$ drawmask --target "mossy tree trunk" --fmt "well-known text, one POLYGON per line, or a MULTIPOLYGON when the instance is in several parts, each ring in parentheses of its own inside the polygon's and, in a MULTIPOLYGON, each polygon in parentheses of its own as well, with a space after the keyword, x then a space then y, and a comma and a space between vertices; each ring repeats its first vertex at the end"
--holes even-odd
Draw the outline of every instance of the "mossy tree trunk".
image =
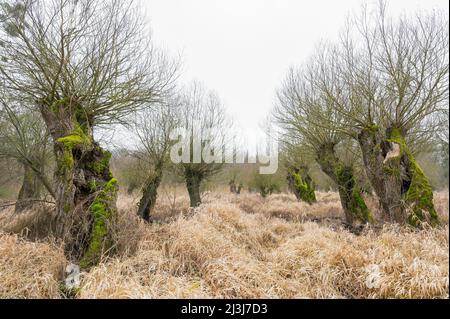
POLYGON ((324 173, 328 175, 337 185, 341 203, 343 208, 347 223, 351 224, 358 223, 369 223, 373 222, 373 217, 366 204, 360 190, 355 181, 353 167, 345 165, 336 155, 333 144, 325 144, 320 147, 317 153, 317 161, 324 173))
POLYGON ((139 203, 138 210, 138 215, 142 218, 147 222, 151 222, 151 213, 156 203, 157 197, 157 191, 162 179, 163 172, 162 169, 162 163, 159 163, 154 170, 147 179, 142 190, 142 197, 139 203))
POLYGON ((18 213, 22 212, 27 209, 33 206, 34 202, 40 198, 41 192, 41 184, 38 177, 35 173, 30 167, 29 165, 23 165, 23 176, 22 185, 20 189, 15 207, 15 212, 18 213))
POLYGON ((109 165, 111 154, 101 148, 99 144, 94 141, 92 127, 92 121, 84 115, 84 110, 73 101, 62 100, 50 105, 42 105, 41 112, 53 138, 56 163, 55 181, 56 215, 56 235, 64 240, 66 253, 73 259, 78 260, 82 268, 87 268, 98 263, 103 255, 110 252, 111 244, 111 227, 116 215, 117 180, 113 178, 109 165))
POLYGON ((372 126, 361 131, 358 138, 362 152, 367 174, 378 197, 386 220, 393 221, 403 224, 407 223, 418 228, 423 221, 433 225, 439 224, 438 216, 433 204, 433 191, 428 179, 410 151, 405 140, 406 132, 396 128, 391 128, 382 133, 377 126, 372 126))
POLYGON ((200 188, 203 177, 200 173, 195 170, 187 169, 185 172, 185 178, 186 184, 190 199, 190 206, 192 207, 196 207, 200 206, 201 202, 201 195, 200 188))
POLYGON ((317 202, 314 190, 314 184, 312 178, 309 176, 307 167, 301 167, 299 168, 292 168, 288 169, 288 174, 287 178, 289 189, 294 193, 296 197, 299 201, 303 201, 311 205, 317 202))

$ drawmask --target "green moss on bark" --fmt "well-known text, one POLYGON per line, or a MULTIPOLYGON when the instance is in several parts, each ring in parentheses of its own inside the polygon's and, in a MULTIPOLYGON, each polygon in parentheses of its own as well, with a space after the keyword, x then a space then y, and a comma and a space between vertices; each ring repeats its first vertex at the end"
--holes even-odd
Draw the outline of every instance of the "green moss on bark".
POLYGON ((333 144, 326 144, 319 148, 317 155, 317 161, 323 170, 337 185, 341 201, 346 217, 347 222, 350 223, 357 221, 364 223, 373 222, 373 217, 364 200, 361 194, 361 191, 357 184, 353 174, 353 167, 345 165, 336 155, 333 144))
POLYGON ((346 197, 347 208, 350 212, 355 220, 358 220, 365 223, 373 223, 374 221, 373 217, 365 202, 360 190, 357 186, 353 173, 353 169, 342 164, 343 163, 338 163, 335 169, 335 173, 337 177, 338 182, 338 186, 343 189, 344 196, 346 197))
POLYGON ((85 269, 91 267, 99 262, 103 252, 108 246, 109 223, 113 215, 114 211, 111 207, 111 203, 114 201, 117 191, 117 180, 113 178, 108 182, 106 183, 93 202, 90 208, 90 210, 93 216, 93 225, 92 227, 90 243, 86 252, 80 262, 80 268, 85 269))
POLYGON ((96 153, 97 153, 95 162, 94 160, 86 164, 86 167, 90 170, 96 175, 99 175, 106 176, 110 179, 114 178, 113 177, 110 171, 110 169, 109 165, 112 155, 109 151, 105 151, 100 148, 101 147, 96 146, 96 153))
POLYGON ((350 203, 349 201, 351 211, 355 214, 359 220, 364 222, 373 223, 374 219, 362 196, 360 191, 358 190, 354 190, 351 194, 351 198, 350 203))
POLYGON ((110 152, 106 151, 104 151, 103 154, 103 158, 99 161, 95 162, 92 167, 95 173, 100 174, 106 169, 109 169, 109 163, 111 159, 112 155, 110 152))
POLYGON ((96 180, 92 180, 88 182, 88 186, 90 191, 93 192, 97 191, 97 184, 96 180))
POLYGON ((87 136, 79 125, 75 125, 73 132, 69 135, 58 139, 57 142, 61 144, 63 148, 63 157, 62 161, 63 162, 59 161, 60 169, 68 170, 73 169, 74 165, 73 150, 76 148, 81 148, 89 146, 91 142, 90 138, 87 136))
POLYGON ((390 135, 389 142, 398 144, 400 147, 400 153, 398 157, 390 160, 400 161, 404 156, 407 159, 402 162, 407 164, 407 169, 411 179, 409 187, 404 196, 408 211, 407 222, 414 227, 419 227, 421 223, 428 222, 433 226, 437 226, 439 223, 439 218, 433 203, 433 192, 432 187, 428 179, 407 146, 406 142, 399 129, 393 129, 390 135))
POLYGON ((299 195, 300 199, 311 205, 316 202, 317 202, 314 190, 314 188, 311 181, 304 180, 301 175, 299 171, 299 173, 291 172, 292 175, 294 179, 294 185, 295 189, 294 191, 299 195))
POLYGON ((59 114, 61 109, 62 108, 66 108, 70 101, 69 98, 62 98, 64 99, 57 100, 51 104, 50 108, 54 114, 59 114))

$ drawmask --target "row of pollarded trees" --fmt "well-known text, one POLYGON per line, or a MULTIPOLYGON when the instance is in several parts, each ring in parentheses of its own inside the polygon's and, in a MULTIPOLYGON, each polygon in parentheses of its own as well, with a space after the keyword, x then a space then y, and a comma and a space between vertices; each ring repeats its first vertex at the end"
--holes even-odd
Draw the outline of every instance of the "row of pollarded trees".
MULTIPOLYGON (((38 138, 49 142, 53 151, 55 165, 53 181, 48 190, 56 201, 55 235, 64 241, 66 250, 72 259, 79 261, 82 268, 97 263, 103 253, 111 250, 110 227, 115 218, 117 183, 110 170, 110 153, 104 150, 96 140, 93 131, 99 126, 120 123, 132 112, 164 100, 173 89, 178 65, 153 46, 139 8, 132 1, 114 0, 109 1, 81 0, 75 1, 9 0, 0 2, 0 75, 2 116, 7 116, 15 121, 5 121, 13 130, 17 130, 17 123, 29 126, 22 114, 33 114, 43 128, 36 133, 36 139, 23 136, 16 140, 15 147, 4 152, 7 156, 17 156, 31 176, 35 176, 43 182, 46 175, 35 150, 41 150, 38 138), (28 141, 31 145, 20 145, 28 141)), ((8 139, 15 134, 4 134, 8 139)))
POLYGON ((344 210, 348 221, 371 222, 372 216, 364 201, 355 173, 355 164, 361 158, 368 179, 379 200, 384 217, 388 220, 419 226, 423 221, 435 225, 439 223, 437 214, 433 205, 433 191, 428 179, 414 157, 414 150, 422 143, 431 141, 430 137, 442 124, 441 113, 448 109, 448 19, 436 13, 416 16, 412 18, 403 17, 395 21, 388 18, 385 5, 381 3, 374 14, 369 14, 366 9, 361 17, 350 22, 339 43, 320 46, 314 58, 301 68, 291 70, 278 93, 278 103, 274 114, 287 140, 294 140, 308 149, 322 169, 337 185, 344 210), (344 160, 342 154, 355 154, 355 160, 344 160))
POLYGON ((201 203, 201 187, 202 183, 220 171, 223 166, 223 151, 230 123, 218 96, 214 92, 206 90, 200 83, 194 81, 188 86, 157 107, 139 112, 133 125, 133 130, 137 138, 138 149, 132 154, 149 167, 142 188, 142 194, 137 213, 146 221, 151 221, 151 212, 156 202, 158 190, 165 169, 173 169, 184 181, 189 194, 191 207, 198 207, 201 203), (214 149, 219 150, 221 154, 215 154, 214 149), (185 131, 180 133, 179 129, 185 131))

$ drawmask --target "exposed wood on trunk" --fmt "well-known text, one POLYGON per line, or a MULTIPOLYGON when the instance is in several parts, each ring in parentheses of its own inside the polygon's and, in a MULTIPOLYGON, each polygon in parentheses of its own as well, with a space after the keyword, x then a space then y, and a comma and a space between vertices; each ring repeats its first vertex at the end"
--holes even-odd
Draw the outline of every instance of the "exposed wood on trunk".
POLYGON ((405 138, 406 132, 396 128, 391 128, 383 132, 377 126, 372 126, 361 131, 358 137, 362 152, 367 174, 380 202, 384 217, 388 221, 394 221, 402 224, 407 223, 418 227, 423 221, 435 225, 439 223, 438 217, 433 204, 433 191, 428 179, 425 175, 406 144, 405 138))

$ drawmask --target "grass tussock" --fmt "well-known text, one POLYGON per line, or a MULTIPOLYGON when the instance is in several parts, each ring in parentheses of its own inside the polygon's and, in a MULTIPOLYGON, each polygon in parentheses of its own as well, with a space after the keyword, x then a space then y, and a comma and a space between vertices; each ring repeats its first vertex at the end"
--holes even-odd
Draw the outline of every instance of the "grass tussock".
MULTIPOLYGON (((338 223, 329 224, 326 220, 339 220, 342 216, 338 195, 331 193, 318 194, 319 203, 311 206, 297 202, 293 196, 284 194, 274 195, 264 199, 255 194, 232 195, 222 192, 207 194, 201 207, 194 210, 189 209, 187 195, 169 198, 160 196, 154 225, 146 225, 136 218, 136 198, 121 195, 118 202, 119 224, 115 233, 119 257, 104 262, 87 273, 82 274, 81 288, 77 298, 449 298, 448 194, 440 193, 435 196, 436 206, 445 225, 437 229, 415 230, 389 225, 366 229, 359 236, 351 233, 338 223)), ((57 288, 60 269, 66 261, 56 246, 24 242, 13 236, 3 235, 0 239, 0 274, 9 278, 9 286, 0 291, 0 297, 60 297, 57 288)))
POLYGON ((28 298, 60 298, 59 284, 59 280, 62 276, 67 262, 61 249, 57 246, 53 244, 28 242, 21 239, 16 235, 10 235, 0 234, 0 298, 13 298, 17 299, 28 298))

